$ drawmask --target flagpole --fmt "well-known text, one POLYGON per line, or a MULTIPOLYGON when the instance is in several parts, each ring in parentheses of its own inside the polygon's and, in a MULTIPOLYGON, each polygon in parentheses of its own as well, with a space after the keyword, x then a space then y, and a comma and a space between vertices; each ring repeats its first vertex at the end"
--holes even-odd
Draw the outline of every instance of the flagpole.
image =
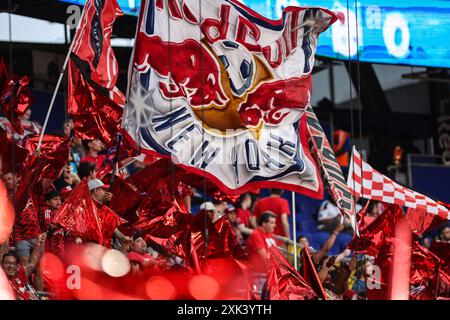
POLYGON ((297 246, 296 227, 296 206, 295 199, 296 201, 295 192, 292 191, 292 206, 293 230, 293 234, 294 254, 294 266, 296 270, 298 270, 297 253, 297 246))
MULTIPOLYGON (((64 63, 61 69, 59 77, 55 88, 53 94, 49 107, 38 142, 37 149, 35 150, 39 151, 48 122, 56 97, 66 69, 74 44, 74 40, 76 37, 73 38, 71 42, 67 55, 66 55, 64 63)), ((84 7, 83 6, 83 10, 77 25, 76 30, 77 32, 78 30, 85 13, 84 7)), ((76 36, 76 31, 75 34, 76 36)))

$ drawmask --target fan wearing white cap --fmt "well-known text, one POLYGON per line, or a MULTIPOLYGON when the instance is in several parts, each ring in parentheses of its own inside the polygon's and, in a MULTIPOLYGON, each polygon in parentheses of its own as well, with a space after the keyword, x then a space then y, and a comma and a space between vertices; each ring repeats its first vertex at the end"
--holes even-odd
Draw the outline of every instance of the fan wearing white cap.
POLYGON ((94 200, 102 204, 106 204, 111 201, 112 195, 111 193, 106 190, 109 189, 109 185, 105 185, 101 180, 98 179, 88 180, 88 185, 91 196, 94 200))
MULTIPOLYGON (((88 185, 89 189, 92 199, 104 205, 105 205, 110 202, 112 198, 112 194, 110 192, 106 191, 110 187, 109 185, 105 185, 101 180, 98 179, 88 180, 88 185)), ((116 228, 114 232, 114 235, 122 241, 124 241, 131 242, 131 238, 123 234, 116 228)))
POLYGON ((205 202, 201 204, 200 209, 200 210, 205 212, 211 221, 213 223, 219 219, 217 210, 215 206, 214 206, 212 202, 205 202))

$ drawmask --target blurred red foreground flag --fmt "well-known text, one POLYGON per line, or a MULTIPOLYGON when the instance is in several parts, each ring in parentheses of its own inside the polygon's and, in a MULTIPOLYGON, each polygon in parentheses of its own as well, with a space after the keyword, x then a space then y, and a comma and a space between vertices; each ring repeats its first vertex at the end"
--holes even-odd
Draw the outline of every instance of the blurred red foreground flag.
POLYGON ((317 295, 322 299, 327 300, 325 292, 316 270, 313 263, 307 247, 305 247, 302 251, 303 277, 307 282, 314 290, 317 295))
POLYGON ((274 245, 269 247, 269 255, 268 253, 269 264, 267 284, 269 292, 269 300, 308 300, 317 299, 317 295, 314 291, 274 245))

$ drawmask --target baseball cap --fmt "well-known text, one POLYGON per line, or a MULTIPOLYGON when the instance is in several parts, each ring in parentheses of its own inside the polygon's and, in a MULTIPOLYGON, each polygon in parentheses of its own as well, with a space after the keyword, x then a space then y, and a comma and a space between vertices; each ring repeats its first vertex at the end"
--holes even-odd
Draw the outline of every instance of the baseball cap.
POLYGON ((213 202, 205 202, 200 205, 200 210, 208 211, 215 210, 215 206, 211 203, 213 202))
POLYGON ((227 214, 235 211, 236 210, 234 206, 232 204, 228 204, 226 210, 225 208, 225 213, 227 213, 227 214))
POLYGON ((89 191, 91 191, 97 188, 102 188, 106 189, 109 188, 109 185, 105 185, 101 180, 97 179, 92 179, 94 180, 89 180, 88 183, 89 191))

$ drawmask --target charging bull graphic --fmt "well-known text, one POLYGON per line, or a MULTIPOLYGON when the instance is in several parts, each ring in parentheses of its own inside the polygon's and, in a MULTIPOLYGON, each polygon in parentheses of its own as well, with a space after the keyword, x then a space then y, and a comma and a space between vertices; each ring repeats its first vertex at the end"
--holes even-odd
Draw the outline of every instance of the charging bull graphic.
POLYGON ((222 106, 228 100, 224 94, 220 84, 220 72, 218 63, 208 52, 202 44, 192 39, 188 39, 180 43, 171 43, 164 41, 158 36, 149 37, 143 33, 139 33, 137 39, 138 42, 142 44, 136 53, 137 61, 137 70, 144 71, 150 66, 158 75, 166 80, 159 83, 159 87, 163 96, 167 99, 185 98, 189 104, 193 107, 207 106, 213 103, 222 106), (169 77, 172 83, 168 83, 169 77))
POLYGON ((311 75, 318 35, 336 21, 336 16, 327 9, 287 7, 280 21, 272 21, 262 17, 235 0, 144 0, 142 4, 129 75, 129 84, 123 126, 141 147, 142 151, 172 158, 174 162, 188 170, 208 178, 228 194, 237 194, 258 187, 277 187, 289 189, 315 197, 321 197, 323 189, 318 170, 310 153, 307 135, 305 110, 309 105, 312 84, 311 75))

